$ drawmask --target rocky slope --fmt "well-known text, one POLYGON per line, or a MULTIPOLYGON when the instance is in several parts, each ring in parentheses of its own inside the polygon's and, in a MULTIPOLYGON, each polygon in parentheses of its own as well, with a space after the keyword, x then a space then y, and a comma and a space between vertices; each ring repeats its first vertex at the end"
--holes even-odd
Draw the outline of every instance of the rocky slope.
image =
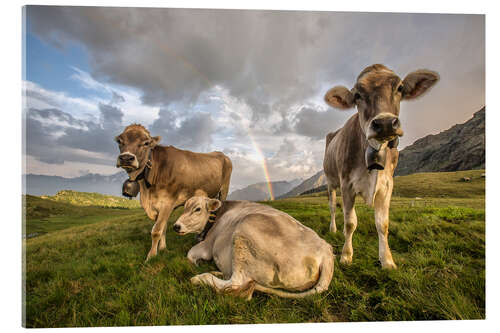
POLYGON ((438 134, 426 136, 416 141, 411 145, 403 149, 400 153, 398 166, 395 172, 396 175, 406 175, 419 172, 457 171, 462 170, 481 169, 485 168, 485 107, 475 113, 471 119, 462 124, 458 124, 438 134))
POLYGON ((319 171, 314 175, 304 181, 297 186, 293 188, 289 191, 285 193, 278 197, 279 198, 284 198, 296 196, 301 194, 306 191, 319 187, 326 184, 326 180, 323 171, 319 171))

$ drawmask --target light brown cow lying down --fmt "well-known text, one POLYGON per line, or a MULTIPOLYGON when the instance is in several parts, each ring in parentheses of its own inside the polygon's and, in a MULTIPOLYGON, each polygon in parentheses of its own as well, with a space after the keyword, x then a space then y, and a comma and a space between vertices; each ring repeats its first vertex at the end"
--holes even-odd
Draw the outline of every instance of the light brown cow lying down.
POLYGON ((174 229, 181 235, 201 232, 205 227, 211 213, 216 212, 216 218, 214 224, 203 241, 191 248, 187 256, 190 261, 195 264, 200 260, 213 260, 221 272, 200 274, 191 279, 192 284, 206 284, 220 292, 251 298, 254 290, 291 298, 300 298, 327 290, 333 275, 334 265, 334 258, 332 247, 312 230, 285 213, 269 206, 247 201, 222 201, 196 196, 186 201, 184 212, 174 224, 174 229))

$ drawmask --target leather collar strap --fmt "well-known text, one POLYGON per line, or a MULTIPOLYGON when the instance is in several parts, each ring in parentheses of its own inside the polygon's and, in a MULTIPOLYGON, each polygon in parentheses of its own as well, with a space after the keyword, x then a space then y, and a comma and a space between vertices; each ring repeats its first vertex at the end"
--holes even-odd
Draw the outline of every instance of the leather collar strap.
POLYGON ((198 242, 200 242, 204 240, 207 234, 214 224, 215 224, 217 215, 216 216, 216 211, 211 211, 208 220, 203 230, 197 237, 198 242))

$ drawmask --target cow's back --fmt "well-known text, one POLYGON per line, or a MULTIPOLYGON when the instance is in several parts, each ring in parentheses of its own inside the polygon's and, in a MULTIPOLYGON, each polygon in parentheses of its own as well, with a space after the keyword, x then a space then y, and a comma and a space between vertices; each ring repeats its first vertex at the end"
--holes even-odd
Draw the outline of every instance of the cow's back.
POLYGON ((155 147, 153 154, 153 163, 154 171, 153 182, 157 187, 164 188, 174 195, 180 192, 185 192, 188 197, 193 195, 195 190, 204 190, 210 197, 214 197, 219 191, 224 178, 224 173, 231 172, 230 161, 222 152, 200 153, 196 153, 189 151, 181 150, 171 146, 165 147, 155 147))

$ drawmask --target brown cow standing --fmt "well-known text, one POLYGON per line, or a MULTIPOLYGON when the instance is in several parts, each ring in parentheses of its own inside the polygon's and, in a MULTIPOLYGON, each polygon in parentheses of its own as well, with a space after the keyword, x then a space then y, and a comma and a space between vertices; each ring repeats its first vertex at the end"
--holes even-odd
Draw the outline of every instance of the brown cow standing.
POLYGON ((134 124, 127 127, 116 139, 120 150, 120 154, 117 159, 117 167, 121 167, 127 171, 130 180, 138 182, 140 191, 140 202, 148 217, 155 221, 151 233, 152 245, 146 260, 156 256, 158 250, 163 250, 166 246, 164 233, 168 219, 175 208, 184 204, 186 200, 194 196, 204 196, 212 198, 219 196, 221 200, 225 200, 228 194, 232 165, 230 159, 221 152, 199 153, 178 149, 172 146, 159 146, 160 136, 152 137, 149 132, 140 124, 134 124))
POLYGON ((383 65, 375 64, 364 69, 358 77, 355 86, 350 90, 342 86, 333 87, 325 95, 325 102, 334 108, 347 109, 356 106, 358 112, 350 118, 342 128, 327 135, 324 162, 324 171, 327 180, 331 215, 330 231, 336 232, 335 216, 336 200, 336 189, 340 187, 343 201, 345 242, 343 248, 340 263, 349 264, 353 261, 352 236, 358 224, 354 206, 356 194, 360 194, 368 205, 374 205, 376 226, 379 239, 379 259, 383 268, 396 268, 388 243, 389 209, 393 186, 393 174, 397 164, 399 154, 397 148, 398 137, 403 135, 398 118, 401 100, 409 100, 420 96, 439 80, 439 74, 426 70, 418 70, 409 74, 402 80, 391 70, 383 65))

